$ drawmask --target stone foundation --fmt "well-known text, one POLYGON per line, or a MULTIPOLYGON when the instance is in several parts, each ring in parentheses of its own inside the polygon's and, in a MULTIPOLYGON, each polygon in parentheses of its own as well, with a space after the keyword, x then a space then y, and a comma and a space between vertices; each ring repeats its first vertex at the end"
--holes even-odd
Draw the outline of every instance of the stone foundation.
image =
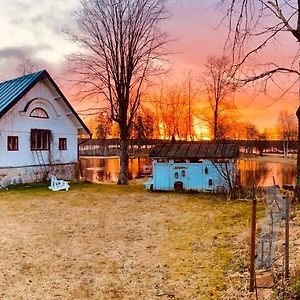
POLYGON ((9 186, 18 184, 41 181, 49 179, 51 175, 55 176, 59 179, 70 180, 76 180, 76 166, 75 162, 70 164, 62 164, 39 166, 28 166, 20 167, 0 168, 0 188, 5 188, 9 186))

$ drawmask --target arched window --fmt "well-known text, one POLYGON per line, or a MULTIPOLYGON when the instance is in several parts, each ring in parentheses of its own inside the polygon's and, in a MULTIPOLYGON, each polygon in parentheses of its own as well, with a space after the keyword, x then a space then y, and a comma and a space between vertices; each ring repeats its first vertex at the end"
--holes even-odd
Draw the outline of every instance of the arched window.
POLYGON ((40 108, 36 108, 32 110, 29 116, 35 118, 49 119, 49 117, 47 113, 44 109, 40 108))

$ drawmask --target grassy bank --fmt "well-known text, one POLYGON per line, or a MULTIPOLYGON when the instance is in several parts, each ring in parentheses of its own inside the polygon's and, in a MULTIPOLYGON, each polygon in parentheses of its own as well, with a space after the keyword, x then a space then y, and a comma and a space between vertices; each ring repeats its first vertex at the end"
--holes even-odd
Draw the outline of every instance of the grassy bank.
POLYGON ((247 262, 235 257, 235 252, 248 242, 247 235, 242 233, 249 227, 250 209, 250 202, 231 202, 208 195, 194 194, 152 193, 146 192, 141 185, 122 186, 73 184, 70 191, 51 192, 44 186, 18 189, 0 192, 0 208, 1 212, 0 227, 0 257, 1 264, 0 299, 20 298, 37 299, 43 295, 43 299, 216 299, 220 299, 230 284, 227 274, 247 267, 247 262))

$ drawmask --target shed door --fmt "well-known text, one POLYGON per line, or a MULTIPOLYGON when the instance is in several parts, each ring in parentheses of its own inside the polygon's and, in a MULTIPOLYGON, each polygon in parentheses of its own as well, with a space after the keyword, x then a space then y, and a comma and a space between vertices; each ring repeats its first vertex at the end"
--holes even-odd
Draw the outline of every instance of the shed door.
POLYGON ((198 190, 196 191, 202 190, 204 189, 204 185, 203 170, 202 163, 190 163, 189 166, 189 189, 192 190, 198 190))
POLYGON ((157 190, 167 190, 165 191, 171 190, 170 181, 170 168, 168 163, 156 163, 154 166, 154 189, 157 190))

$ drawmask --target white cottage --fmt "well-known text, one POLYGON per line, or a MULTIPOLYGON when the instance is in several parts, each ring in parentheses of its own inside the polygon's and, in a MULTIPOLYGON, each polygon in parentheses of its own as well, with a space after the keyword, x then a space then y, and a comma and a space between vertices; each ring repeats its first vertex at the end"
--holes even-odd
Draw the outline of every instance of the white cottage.
POLYGON ((78 160, 78 135, 90 134, 89 130, 74 110, 46 70, 45 70, 0 83, 0 185, 3 187, 13 183, 29 182, 43 179, 51 174, 61 178, 69 180, 75 178, 75 167, 78 160))

